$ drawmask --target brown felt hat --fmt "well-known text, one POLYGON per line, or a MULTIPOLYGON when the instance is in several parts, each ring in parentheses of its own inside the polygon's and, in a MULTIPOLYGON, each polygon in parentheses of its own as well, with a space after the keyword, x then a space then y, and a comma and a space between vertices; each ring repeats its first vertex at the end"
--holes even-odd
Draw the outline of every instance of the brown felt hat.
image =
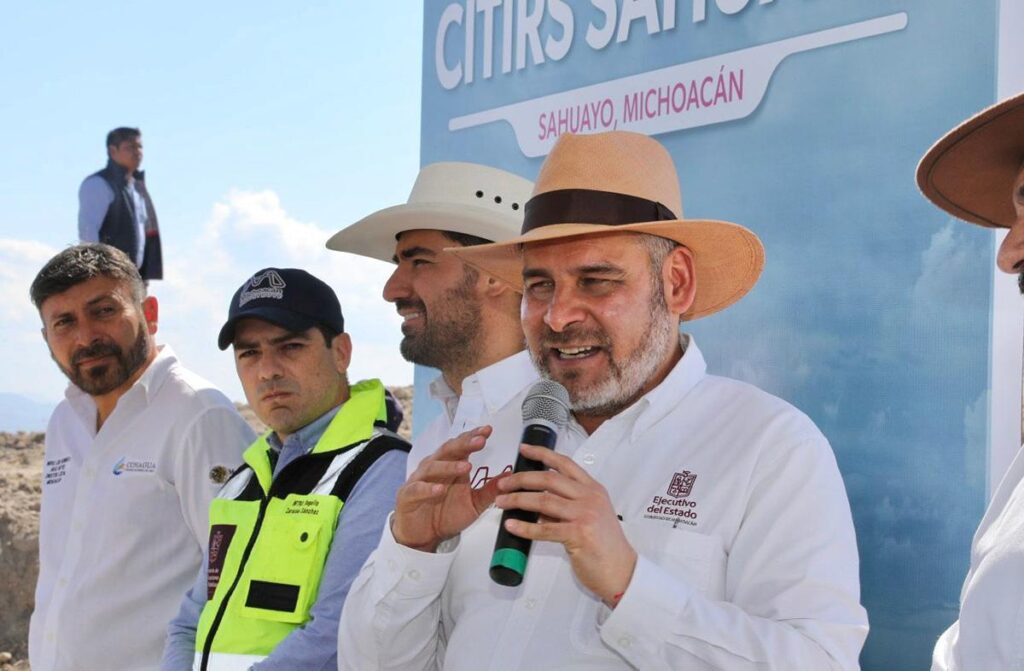
POLYGON ((694 303, 683 317, 690 320, 713 314, 738 300, 754 286, 764 266, 764 249, 758 237, 743 226, 723 221, 683 218, 682 201, 678 177, 671 156, 661 144, 646 135, 622 131, 586 135, 562 134, 542 166, 531 199, 526 203, 521 236, 500 243, 447 249, 466 262, 522 289, 522 245, 540 241, 623 232, 645 233, 671 239, 692 250, 698 287, 694 303))
POLYGON ((988 227, 1010 227, 1016 219, 1011 192, 1024 160, 1024 92, 991 106, 959 125, 935 143, 923 157, 917 169, 917 183, 923 194, 940 208, 965 221, 988 227))

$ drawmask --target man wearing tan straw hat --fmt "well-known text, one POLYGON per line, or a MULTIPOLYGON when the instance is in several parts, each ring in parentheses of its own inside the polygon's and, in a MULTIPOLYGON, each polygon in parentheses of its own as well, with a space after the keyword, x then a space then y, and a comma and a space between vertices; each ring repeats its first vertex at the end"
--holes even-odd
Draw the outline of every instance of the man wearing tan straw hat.
MULTIPOLYGON (((973 540, 970 567, 962 589, 959 619, 939 638, 933 654, 932 671, 1017 669, 1024 657, 1024 498, 1024 459, 1019 452, 995 491, 973 540)), ((1024 93, 1007 99, 977 114, 949 132, 926 153, 917 169, 917 182, 924 195, 940 208, 965 221, 987 227, 1009 229, 998 252, 997 265, 1004 272, 1020 275, 1020 287, 1024 293, 1024 93)))
MULTIPOLYGON (((488 166, 462 162, 440 162, 427 165, 420 171, 407 203, 379 210, 333 235, 326 247, 397 264, 383 291, 384 300, 394 303, 403 320, 401 350, 405 360, 438 369, 441 375, 430 384, 430 395, 442 405, 443 412, 417 435, 408 465, 410 474, 421 459, 434 452, 442 442, 465 430, 490 421, 490 416, 538 377, 525 351, 519 316, 520 294, 507 284, 442 251, 451 246, 468 246, 510 239, 519 234, 524 204, 529 197, 532 183, 514 174, 488 166)), ((483 465, 472 475, 478 485, 504 469, 504 465, 493 472, 483 465)), ((510 435, 518 431, 518 424, 509 424, 510 435)))
POLYGON ((541 168, 519 237, 505 243, 453 250, 457 257, 523 288, 522 323, 531 355, 545 376, 565 386, 572 413, 553 450, 501 442, 488 426, 464 433, 424 460, 400 490, 389 527, 357 579, 340 624, 339 646, 347 652, 340 669, 799 669, 856 669, 868 622, 860 605, 857 548, 843 483, 827 441, 803 413, 749 385, 710 375, 694 339, 679 333, 679 321, 713 314, 739 299, 755 284, 763 264, 763 248, 754 233, 728 222, 683 219, 678 180, 670 154, 651 137, 614 131, 586 136, 563 135, 541 168), (539 523, 509 520, 504 530, 534 542, 523 579, 517 586, 493 583, 487 575, 503 508, 540 513, 539 523), (518 451, 548 469, 510 474, 475 490, 469 485, 470 458, 508 459, 518 451))

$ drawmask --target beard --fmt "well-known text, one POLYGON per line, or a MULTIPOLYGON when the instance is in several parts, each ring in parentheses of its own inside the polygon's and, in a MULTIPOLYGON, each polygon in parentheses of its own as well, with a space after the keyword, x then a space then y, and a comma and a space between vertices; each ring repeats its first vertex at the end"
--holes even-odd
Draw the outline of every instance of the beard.
POLYGON ((58 365, 71 382, 80 389, 91 396, 101 396, 117 389, 130 379, 146 361, 150 353, 150 343, 146 336, 145 325, 141 324, 139 328, 132 346, 126 351, 113 342, 98 342, 76 351, 71 360, 70 368, 64 368, 58 361, 58 365), (80 361, 103 356, 113 356, 113 362, 96 365, 84 372, 80 367, 80 361))
POLYGON ((662 294, 657 290, 649 301, 651 316, 642 331, 644 335, 634 350, 623 361, 613 355, 612 341, 604 330, 599 328, 573 328, 557 333, 546 328, 539 349, 531 354, 535 364, 543 375, 564 385, 569 393, 572 411, 579 416, 610 417, 632 405, 644 392, 644 388, 665 361, 665 354, 673 342, 679 339, 679 323, 669 312, 662 294), (581 341, 598 344, 608 356, 608 372, 604 378, 588 386, 582 386, 577 382, 579 375, 573 371, 559 379, 553 377, 544 352, 552 347, 581 341))
POLYGON ((400 351, 404 359, 413 363, 443 370, 459 369, 476 354, 478 341, 481 330, 481 302, 474 292, 478 276, 467 270, 458 284, 443 293, 429 313, 424 303, 417 300, 396 300, 397 309, 415 308, 423 315, 424 326, 419 333, 405 335, 400 344, 400 351))

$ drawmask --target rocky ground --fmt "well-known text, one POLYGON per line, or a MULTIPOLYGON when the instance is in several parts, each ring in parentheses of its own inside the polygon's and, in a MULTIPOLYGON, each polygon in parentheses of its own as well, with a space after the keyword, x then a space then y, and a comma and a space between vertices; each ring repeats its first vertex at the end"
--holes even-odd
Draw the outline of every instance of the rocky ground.
MULTIPOLYGON (((38 571, 38 517, 40 506, 40 474, 42 470, 43 442, 44 434, 23 432, 15 433, 0 433, 0 604, 4 604, 0 611, 0 671, 29 671, 29 664, 24 660, 27 655, 27 628, 33 605, 34 588, 38 571)), ((412 387, 394 387, 390 389, 406 410, 405 420, 399 432, 408 437, 411 426, 412 404, 412 387)), ((240 411, 258 432, 265 429, 249 408, 239 405, 240 411)))

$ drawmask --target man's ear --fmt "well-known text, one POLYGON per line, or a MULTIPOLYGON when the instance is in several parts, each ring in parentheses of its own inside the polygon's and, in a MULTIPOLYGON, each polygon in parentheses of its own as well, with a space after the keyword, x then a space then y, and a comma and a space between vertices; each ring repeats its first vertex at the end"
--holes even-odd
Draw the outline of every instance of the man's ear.
POLYGON ((339 373, 345 374, 351 362, 352 348, 352 343, 349 334, 342 333, 335 337, 331 344, 331 348, 335 366, 339 373))
POLYGON ((483 290, 485 295, 489 297, 496 298, 509 293, 518 293, 508 284, 492 275, 485 273, 481 273, 484 284, 483 290))
POLYGON ((143 314, 146 321, 149 334, 154 336, 158 329, 158 315, 159 311, 157 298, 153 296, 148 296, 143 300, 142 307, 143 314))
POLYGON ((697 284, 692 251, 682 246, 677 246, 667 255, 662 268, 662 277, 665 301, 671 314, 681 316, 692 306, 695 299, 697 284))

